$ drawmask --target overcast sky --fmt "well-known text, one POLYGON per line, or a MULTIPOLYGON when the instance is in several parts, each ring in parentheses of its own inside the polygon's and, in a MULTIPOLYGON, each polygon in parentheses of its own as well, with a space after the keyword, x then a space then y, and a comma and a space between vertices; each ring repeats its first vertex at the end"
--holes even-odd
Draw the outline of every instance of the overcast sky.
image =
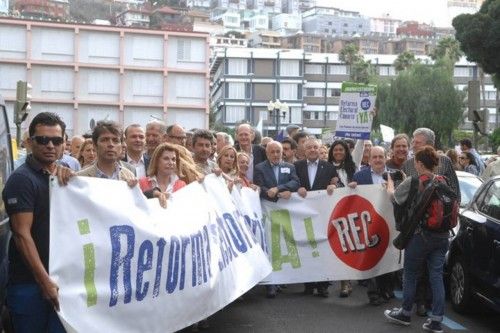
POLYGON ((391 14, 391 17, 404 20, 416 20, 420 22, 433 23, 437 26, 451 26, 448 12, 446 0, 317 0, 317 5, 333 7, 349 10, 359 11, 363 15, 374 17, 378 17, 385 13, 391 14))

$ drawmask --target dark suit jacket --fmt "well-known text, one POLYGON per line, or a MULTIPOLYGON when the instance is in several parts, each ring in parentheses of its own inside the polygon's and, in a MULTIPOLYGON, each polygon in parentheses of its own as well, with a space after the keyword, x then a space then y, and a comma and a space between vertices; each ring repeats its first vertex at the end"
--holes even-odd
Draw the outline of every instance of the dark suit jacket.
POLYGON ((371 168, 369 167, 367 168, 365 168, 355 173, 353 177, 353 181, 357 182, 359 186, 360 185, 368 185, 373 184, 373 181, 371 173, 371 168))
POLYGON ((298 190, 300 183, 296 173, 294 165, 286 162, 280 162, 279 167, 279 178, 277 183, 276 181, 274 171, 269 161, 265 161, 260 163, 255 166, 254 183, 260 187, 260 197, 267 200, 276 202, 279 198, 268 198, 267 192, 270 188, 277 187, 280 192, 289 191, 294 192, 298 190))
POLYGON ((307 191, 318 190, 322 190, 326 189, 330 182, 333 177, 338 177, 337 173, 333 165, 325 161, 319 160, 318 167, 312 188, 310 185, 310 183, 308 171, 307 160, 301 160, 294 163, 296 169, 297 175, 300 181, 300 186, 305 188, 307 191))
MULTIPOLYGON (((267 160, 267 157, 265 149, 261 145, 253 144, 252 145, 253 164, 254 172, 255 174, 255 169, 258 164, 262 162, 267 160)), ((235 148, 238 152, 241 151, 239 144, 235 144, 235 148)))

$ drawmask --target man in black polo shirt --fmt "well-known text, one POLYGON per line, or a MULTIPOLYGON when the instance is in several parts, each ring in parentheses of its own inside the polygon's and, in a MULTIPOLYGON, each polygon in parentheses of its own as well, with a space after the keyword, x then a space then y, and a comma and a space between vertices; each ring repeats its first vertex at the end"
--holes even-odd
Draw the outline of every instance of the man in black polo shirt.
POLYGON ((28 144, 31 148, 32 153, 26 158, 26 162, 22 165, 9 177, 3 192, 3 199, 10 219, 10 223, 13 234, 9 249, 9 278, 7 290, 7 303, 11 316, 15 332, 65 332, 54 310, 59 310, 58 293, 58 287, 48 274, 50 217, 49 212, 49 177, 59 171, 56 162, 63 149, 65 124, 55 113, 43 112, 35 116, 29 127, 29 133, 28 144))

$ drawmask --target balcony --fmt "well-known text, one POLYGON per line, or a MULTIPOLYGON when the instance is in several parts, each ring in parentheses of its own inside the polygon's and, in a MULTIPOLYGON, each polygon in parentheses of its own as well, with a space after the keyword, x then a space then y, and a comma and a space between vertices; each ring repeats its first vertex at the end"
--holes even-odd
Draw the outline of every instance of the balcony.
POLYGON ((229 0, 229 3, 238 4, 239 4, 240 1, 238 0, 229 0))
POLYGON ((275 2, 272 0, 268 0, 264 2, 264 6, 270 7, 274 7, 275 6, 275 2))

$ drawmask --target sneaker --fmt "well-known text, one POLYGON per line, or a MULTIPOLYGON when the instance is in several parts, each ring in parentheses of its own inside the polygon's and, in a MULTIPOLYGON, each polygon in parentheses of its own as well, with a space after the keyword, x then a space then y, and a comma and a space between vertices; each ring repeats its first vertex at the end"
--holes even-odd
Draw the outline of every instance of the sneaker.
POLYGON ((440 322, 428 319, 426 323, 422 324, 424 325, 422 326, 425 331, 437 333, 443 333, 443 330, 440 322))
POLYGON ((404 315, 401 308, 395 308, 392 310, 385 310, 384 312, 384 316, 385 314, 386 318, 395 323, 401 324, 402 325, 409 326, 411 322, 411 320, 410 316, 408 316, 404 315))

